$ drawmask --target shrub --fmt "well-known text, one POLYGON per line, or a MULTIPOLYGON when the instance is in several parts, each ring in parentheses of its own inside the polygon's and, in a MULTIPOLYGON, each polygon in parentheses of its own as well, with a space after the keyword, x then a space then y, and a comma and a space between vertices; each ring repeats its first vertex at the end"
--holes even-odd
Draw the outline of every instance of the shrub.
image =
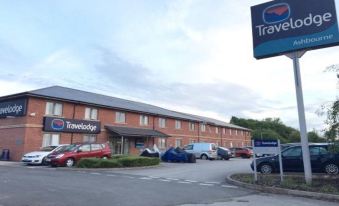
POLYGON ((86 158, 80 159, 77 163, 77 167, 82 168, 112 168, 127 167, 131 167, 150 166, 157 165, 161 162, 159 158, 154 158, 131 156, 121 155, 119 156, 115 156, 118 158, 106 159, 90 158, 86 158))
POLYGON ((117 159, 129 157, 129 155, 126 155, 119 154, 115 155, 112 155, 111 158, 113 159, 117 159))

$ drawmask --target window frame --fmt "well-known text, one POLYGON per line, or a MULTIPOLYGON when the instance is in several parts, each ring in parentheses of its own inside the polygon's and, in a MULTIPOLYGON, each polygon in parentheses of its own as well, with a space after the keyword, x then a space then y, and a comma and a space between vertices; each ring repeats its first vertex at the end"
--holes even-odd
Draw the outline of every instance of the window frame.
POLYGON ((60 140, 61 134, 59 133, 43 133, 42 143, 42 147, 53 146, 59 145, 60 144, 60 140), (53 142, 53 137, 57 137, 57 142, 56 140, 57 144, 55 145, 53 144, 54 140, 53 142), (47 141, 44 139, 48 138, 49 140, 47 141), (45 142, 50 142, 47 144, 45 144, 45 142))
POLYGON ((164 118, 159 118, 158 120, 158 124, 159 128, 166 128, 166 119, 164 118))
POLYGON ((85 110, 85 115, 84 119, 89 120, 98 120, 98 109, 90 107, 86 107, 85 110), (94 112, 95 110, 95 114, 94 112), (90 116, 87 116, 88 115, 90 116))
POLYGON ((63 114, 63 105, 62 103, 47 101, 46 104, 45 111, 45 115, 58 116, 62 116, 63 114), (59 106, 60 112, 60 114, 57 113, 58 106, 59 106))
POLYGON ((141 126, 148 126, 149 124, 149 119, 147 115, 140 115, 140 123, 139 121, 140 125, 141 126))
POLYGON ((126 123, 126 113, 124 112, 116 111, 115 114, 115 123, 123 123, 121 124, 126 123))
POLYGON ((176 129, 178 130, 182 128, 181 121, 179 120, 175 120, 175 129, 176 129))

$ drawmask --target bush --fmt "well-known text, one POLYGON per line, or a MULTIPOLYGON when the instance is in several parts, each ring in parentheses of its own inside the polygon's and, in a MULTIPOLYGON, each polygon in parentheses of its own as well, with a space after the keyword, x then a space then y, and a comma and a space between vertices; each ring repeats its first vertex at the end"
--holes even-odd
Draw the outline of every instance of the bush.
POLYGON ((126 155, 119 154, 115 155, 112 155, 111 158, 113 159, 117 159, 129 157, 129 155, 126 155))
POLYGON ((82 168, 109 168, 130 167, 134 167, 149 166, 158 165, 160 162, 159 158, 138 157, 122 155, 118 156, 115 157, 117 158, 107 159, 90 158, 86 158, 80 159, 77 163, 77 167, 82 168))
POLYGON ((160 159, 158 158, 140 157, 136 157, 131 156, 123 158, 118 159, 118 160, 124 168, 125 167, 134 167, 147 166, 158 165, 160 163, 160 159))

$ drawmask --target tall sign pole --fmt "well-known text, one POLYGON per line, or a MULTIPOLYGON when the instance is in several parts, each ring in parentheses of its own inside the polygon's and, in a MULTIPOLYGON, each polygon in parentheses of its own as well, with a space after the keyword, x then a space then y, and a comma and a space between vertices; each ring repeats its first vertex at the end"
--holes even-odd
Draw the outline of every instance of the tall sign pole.
POLYGON ((256 59, 260 59, 283 55, 290 57, 293 61, 298 112, 301 138, 302 152, 306 183, 310 184, 312 181, 312 176, 307 134, 300 71, 299 59, 306 51, 339 45, 339 34, 337 17, 335 4, 334 0, 276 0, 257 5, 251 7, 253 45, 253 54, 256 59))
POLYGON ((285 55, 287 56, 293 60, 293 65, 295 81, 295 85, 297 102, 298 111, 299 123, 301 138, 302 153, 305 176, 305 180, 307 184, 311 184, 312 182, 312 172, 311 168, 310 155, 308 143, 307 130, 305 117, 304 106, 303 95, 301 78, 300 71, 300 67, 299 60, 305 52, 306 51, 298 51, 300 52, 295 52, 285 55))

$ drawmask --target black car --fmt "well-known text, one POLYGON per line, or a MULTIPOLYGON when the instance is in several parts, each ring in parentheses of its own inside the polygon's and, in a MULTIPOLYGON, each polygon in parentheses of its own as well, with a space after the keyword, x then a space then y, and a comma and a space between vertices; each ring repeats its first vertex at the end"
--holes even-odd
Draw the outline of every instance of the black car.
POLYGON ((222 147, 218 147, 217 150, 217 154, 220 159, 229 160, 231 156, 231 153, 229 149, 222 147))
MULTIPOLYGON (((330 152, 329 149, 330 145, 326 143, 315 144, 309 145, 311 163, 312 171, 315 172, 324 172, 328 174, 339 174, 339 153, 330 152)), ((283 170, 287 172, 303 172, 304 170, 303 164, 302 151, 301 146, 291 146, 282 151, 283 170)), ((275 156, 259 158, 256 161, 257 167, 257 171, 264 174, 268 174, 280 171, 279 166, 279 156, 275 154, 275 156)), ((252 161, 251 167, 253 171, 254 168, 254 163, 252 161)))

